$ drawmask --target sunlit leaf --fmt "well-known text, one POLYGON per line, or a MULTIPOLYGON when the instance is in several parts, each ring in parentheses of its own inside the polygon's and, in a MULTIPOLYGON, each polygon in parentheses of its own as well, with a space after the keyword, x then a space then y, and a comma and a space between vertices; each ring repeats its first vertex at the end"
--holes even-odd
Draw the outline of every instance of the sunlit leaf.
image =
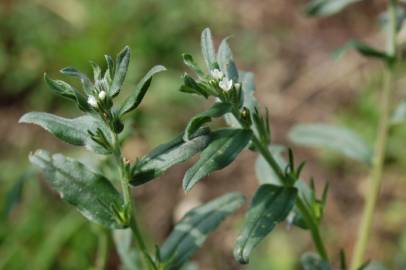
POLYGON ((106 178, 89 170, 85 165, 73 159, 64 156, 60 154, 51 155, 46 150, 39 150, 30 156, 30 161, 41 169, 44 174, 47 181, 54 190, 58 192, 63 200, 76 207, 81 213, 84 216, 91 221, 105 226, 109 228, 122 228, 126 226, 121 223, 116 211, 115 210, 120 209, 123 205, 123 201, 120 194, 106 178))
POLYGON ((287 216, 295 204, 295 200, 297 195, 297 189, 293 187, 289 188, 267 184, 264 184, 259 187, 253 198, 251 206, 247 213, 242 231, 237 240, 234 250, 234 256, 237 261, 243 264, 248 263, 251 251, 272 231, 276 224, 285 220, 287 216))
POLYGON ((103 131, 104 135, 111 141, 111 135, 104 123, 97 119, 89 115, 82 116, 74 119, 69 119, 43 112, 31 112, 24 115, 20 118, 19 123, 26 123, 35 124, 43 128, 58 138, 65 142, 73 145, 84 146, 88 149, 100 154, 106 154, 110 152, 91 139, 91 137, 88 132, 89 130, 95 132, 98 128, 103 131))
POLYGON ((216 64, 216 55, 212 38, 212 36, 211 32, 209 28, 205 28, 202 32, 201 37, 201 45, 203 57, 207 66, 208 70, 211 70, 216 64))
POLYGON ((116 96, 119 92, 125 79, 129 64, 130 58, 130 49, 127 45, 117 56, 116 61, 115 72, 112 81, 110 89, 110 95, 112 96, 116 96))
POLYGON ((365 163, 370 164, 372 157, 372 149, 367 143, 352 130, 327 124, 301 124, 292 128, 289 133, 290 140, 299 145, 322 148, 328 149, 339 153, 345 156, 365 163))
POLYGON ((211 231, 215 230, 226 217, 240 208, 246 199, 239 193, 228 193, 188 212, 176 226, 160 249, 161 259, 168 267, 164 269, 172 270, 179 269, 202 245, 211 231))
POLYGON ((217 61, 219 65, 220 69, 221 69, 228 79, 232 79, 234 82, 238 82, 239 77, 237 68, 233 58, 232 52, 229 46, 226 38, 221 42, 217 55, 217 61))
POLYGON ((163 174, 168 169, 176 164, 186 161, 194 155, 201 151, 209 144, 211 137, 208 129, 201 129, 193 134, 189 141, 184 141, 183 138, 184 134, 183 133, 170 142, 157 147, 144 157, 138 161, 136 163, 133 170, 131 184, 137 186, 145 183, 163 174))
POLYGON ((250 141, 253 133, 249 130, 237 129, 221 129, 213 132, 211 142, 201 154, 199 160, 189 169, 187 171, 183 179, 183 187, 185 191, 189 191, 198 181, 212 172, 223 168, 230 164, 247 145, 250 141))
POLYGON ((228 103, 215 103, 210 109, 204 112, 202 112, 193 117, 189 122, 185 130, 184 140, 189 140, 192 135, 197 130, 203 125, 208 122, 210 122, 212 118, 217 118, 222 116, 226 113, 231 111, 232 107, 232 105, 228 103))

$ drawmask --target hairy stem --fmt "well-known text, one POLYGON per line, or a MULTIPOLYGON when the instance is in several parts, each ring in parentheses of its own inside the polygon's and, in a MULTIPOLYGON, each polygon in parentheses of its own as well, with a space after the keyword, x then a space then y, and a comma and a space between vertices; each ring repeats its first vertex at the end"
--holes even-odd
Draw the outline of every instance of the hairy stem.
MULTIPOLYGON (((303 216, 306 223, 310 229, 312 238, 317 250, 319 254, 324 260, 328 261, 328 255, 322 239, 320 233, 318 224, 315 218, 312 214, 308 209, 300 196, 298 196, 296 200, 296 205, 299 209, 303 216)), ((287 186, 292 184, 295 180, 286 179, 285 175, 284 175, 282 170, 271 154, 267 146, 263 145, 255 135, 253 138, 253 143, 264 158, 281 180, 283 184, 287 186)))
POLYGON ((388 11, 390 20, 389 24, 387 43, 387 53, 390 58, 385 71, 384 83, 381 100, 381 108, 379 124, 372 163, 372 168, 370 173, 369 186, 365 199, 366 201, 363 212, 357 239, 354 250, 351 266, 351 270, 356 270, 363 262, 368 242, 368 238, 370 234, 373 223, 373 216, 379 195, 380 187, 381 186, 384 162, 389 126, 389 118, 391 101, 391 94, 393 86, 394 74, 394 65, 396 61, 396 50, 397 16, 396 12, 397 0, 389 0, 388 5, 388 11))

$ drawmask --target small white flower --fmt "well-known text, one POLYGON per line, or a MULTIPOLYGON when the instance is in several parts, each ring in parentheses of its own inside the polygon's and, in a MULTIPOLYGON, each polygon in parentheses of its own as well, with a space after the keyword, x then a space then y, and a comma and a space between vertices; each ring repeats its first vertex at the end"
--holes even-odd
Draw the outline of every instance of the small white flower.
POLYGON ((241 84, 239 83, 235 83, 234 86, 238 91, 241 87, 241 84))
POLYGON ((219 83, 219 87, 223 89, 224 91, 228 91, 231 90, 232 86, 233 86, 233 82, 232 80, 228 80, 228 79, 224 77, 219 83))
POLYGON ((98 97, 100 100, 104 100, 106 96, 106 92, 105 91, 101 91, 100 93, 99 91, 98 97))
POLYGON ((88 104, 95 108, 98 107, 97 101, 95 97, 91 95, 89 95, 87 100, 88 104))
POLYGON ((224 76, 223 72, 218 69, 215 69, 211 71, 211 75, 214 79, 219 80, 221 80, 224 76))

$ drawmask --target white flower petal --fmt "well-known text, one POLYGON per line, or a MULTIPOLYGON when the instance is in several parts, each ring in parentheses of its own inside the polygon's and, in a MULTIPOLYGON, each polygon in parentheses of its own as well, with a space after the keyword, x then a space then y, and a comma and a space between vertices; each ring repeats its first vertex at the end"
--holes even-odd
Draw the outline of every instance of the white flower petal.
POLYGON ((221 80, 224 76, 223 72, 218 69, 215 69, 211 71, 211 75, 214 79, 219 80, 221 80))
POLYGON ((101 91, 98 95, 98 97, 100 100, 104 100, 106 96, 106 92, 105 91, 101 91))
POLYGON ((90 95, 87 100, 88 104, 92 106, 92 107, 96 107, 98 106, 96 98, 94 96, 90 95))
POLYGON ((219 83, 219 87, 225 91, 227 91, 231 90, 232 86, 233 86, 233 82, 232 80, 228 80, 228 79, 224 77, 219 83))

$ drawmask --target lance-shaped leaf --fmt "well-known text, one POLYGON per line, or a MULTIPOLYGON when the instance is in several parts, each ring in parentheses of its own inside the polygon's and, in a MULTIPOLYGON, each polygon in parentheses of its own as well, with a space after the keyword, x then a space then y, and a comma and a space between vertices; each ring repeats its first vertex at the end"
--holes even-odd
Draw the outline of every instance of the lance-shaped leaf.
POLYGON ((69 119, 43 112, 31 112, 24 115, 20 118, 19 123, 28 123, 40 126, 52 134, 63 141, 70 144, 80 146, 84 146, 88 149, 100 154, 106 154, 110 152, 91 139, 91 137, 88 131, 95 133, 98 128, 102 131, 107 139, 111 142, 111 135, 104 123, 97 119, 89 115, 82 116, 74 119, 69 119))
POLYGON ((130 58, 130 49, 127 45, 117 56, 115 70, 110 89, 110 95, 112 96, 116 96, 119 92, 125 79, 129 64, 130 58))
POLYGON ((220 45, 217 56, 217 61, 221 70, 225 74, 228 79, 232 79, 235 82, 237 82, 239 78, 237 68, 233 58, 232 51, 227 42, 228 38, 224 38, 220 45))
POLYGON ((321 17, 334 15, 335 14, 341 11, 350 5, 363 0, 313 0, 307 5, 306 9, 306 13, 310 16, 321 16, 321 17))
POLYGON ((283 221, 287 216, 295 204, 295 200, 297 195, 297 189, 293 187, 284 187, 266 184, 260 186, 255 194, 250 208, 247 213, 245 222, 241 233, 236 242, 234 250, 234 256, 237 261, 243 264, 248 263, 250 254, 254 247, 268 235, 272 231, 276 224, 283 221))
POLYGON ((200 158, 190 169, 188 169, 183 179, 183 187, 185 191, 189 191, 198 181, 212 172, 223 168, 230 164, 247 145, 250 141, 253 133, 249 130, 239 129, 221 129, 213 132, 211 141, 208 147, 201 153, 200 158))
POLYGON ((242 194, 238 193, 228 193, 188 212, 176 226, 173 231, 160 249, 161 259, 167 267, 166 269, 170 270, 179 269, 202 245, 211 231, 215 230, 224 219, 241 207, 245 200, 242 194))
POLYGON ((357 40, 352 40, 348 42, 347 42, 344 46, 338 49, 334 52, 334 58, 338 59, 342 57, 349 49, 354 49, 364 56, 378 59, 386 61, 390 59, 390 56, 388 55, 383 51, 374 48, 364 43, 357 40))
POLYGON ((91 221, 105 226, 109 228, 123 228, 124 226, 121 222, 118 214, 123 204, 122 197, 109 181, 104 177, 93 172, 81 163, 75 160, 59 154, 50 155, 46 150, 39 150, 30 156, 30 161, 35 165, 39 167, 45 175, 46 180, 50 184, 52 188, 60 194, 61 198, 77 208, 81 214, 91 221))
POLYGON ((402 101, 396 108, 393 113, 391 119, 391 123, 394 124, 399 124, 406 123, 406 101, 402 101))
POLYGON ((108 74, 110 77, 111 80, 114 76, 115 70, 113 58, 109 55, 104 55, 106 62, 107 66, 107 70, 108 74))
POLYGON ((302 255, 300 259, 300 262, 304 270, 332 270, 331 266, 318 255, 313 253, 306 253, 302 255))
POLYGON ((137 186, 145 183, 163 174, 166 170, 175 165, 184 162, 205 148, 209 143, 211 138, 209 129, 201 129, 194 134, 189 141, 183 141, 183 133, 170 142, 159 146, 153 150, 147 155, 137 162, 133 168, 131 184, 137 186))
POLYGON ((200 95, 208 99, 209 93, 208 89, 203 86, 203 84, 196 81, 193 78, 186 74, 184 74, 183 78, 184 82, 180 89, 180 91, 186 93, 190 93, 200 95))
POLYGON ((166 70, 166 68, 160 65, 157 65, 150 69, 148 73, 138 82, 134 91, 127 99, 121 107, 120 110, 120 115, 122 115, 138 107, 146 93, 151 83, 152 79, 152 78, 155 74, 166 70))
POLYGON ((94 93, 96 91, 95 90, 94 86, 90 80, 86 75, 72 67, 66 67, 59 71, 62 73, 70 76, 79 78, 83 87, 83 89, 87 95, 90 95, 94 93))
POLYGON ((216 55, 212 38, 211 30, 209 28, 205 28, 202 32, 201 37, 201 42, 202 54, 206 64, 209 71, 215 66, 216 66, 216 55))
POLYGON ((204 78, 206 76, 204 72, 201 69, 195 62, 193 58, 190 54, 182 54, 183 60, 186 65, 191 69, 196 72, 196 73, 200 78, 204 78))
POLYGON ((228 103, 215 103, 210 109, 204 112, 202 112, 193 117, 189 122, 185 130, 184 139, 186 141, 188 141, 193 134, 203 125, 208 122, 210 122, 212 118, 217 118, 222 116, 226 113, 230 112, 232 108, 232 105, 228 103))
POLYGON ((323 148, 335 151, 355 160, 370 164, 372 157, 372 149, 367 143, 352 130, 327 124, 301 124, 292 128, 289 133, 290 140, 299 145, 323 148))

